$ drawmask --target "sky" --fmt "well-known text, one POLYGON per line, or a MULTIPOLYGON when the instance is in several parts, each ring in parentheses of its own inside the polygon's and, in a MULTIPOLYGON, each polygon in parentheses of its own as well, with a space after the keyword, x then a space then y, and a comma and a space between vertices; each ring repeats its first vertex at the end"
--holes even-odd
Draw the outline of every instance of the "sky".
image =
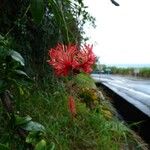
POLYGON ((96 18, 96 26, 97 24, 96 30, 86 24, 85 29, 86 34, 90 37, 90 43, 93 43, 94 47, 94 51, 97 56, 100 57, 100 62, 103 64, 150 64, 150 0, 115 0, 120 4, 119 8, 112 4, 110 0, 84 0, 86 5, 88 6, 88 12, 96 18))

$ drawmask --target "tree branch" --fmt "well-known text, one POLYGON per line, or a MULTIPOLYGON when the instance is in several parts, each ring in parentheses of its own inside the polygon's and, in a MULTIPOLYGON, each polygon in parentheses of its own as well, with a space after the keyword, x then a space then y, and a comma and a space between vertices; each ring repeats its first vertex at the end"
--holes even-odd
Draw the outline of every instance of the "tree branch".
POLYGON ((111 0, 112 3, 116 6, 120 6, 119 3, 115 2, 117 1, 111 0))

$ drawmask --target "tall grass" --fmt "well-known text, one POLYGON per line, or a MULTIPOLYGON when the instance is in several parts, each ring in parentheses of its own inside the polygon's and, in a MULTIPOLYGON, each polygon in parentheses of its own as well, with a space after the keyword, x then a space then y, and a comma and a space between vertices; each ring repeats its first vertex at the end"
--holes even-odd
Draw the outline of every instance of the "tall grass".
MULTIPOLYGON (((22 109, 25 109, 25 114, 29 114, 36 120, 37 120, 45 126, 47 130, 46 138, 50 149, 52 143, 55 143, 55 148, 64 150, 75 149, 96 149, 109 150, 107 149, 116 150, 123 149, 127 148, 132 147, 136 149, 145 149, 140 147, 141 141, 135 138, 135 136, 123 123, 118 121, 117 118, 113 117, 110 119, 106 118, 101 110, 97 111, 97 109, 93 110, 88 109, 85 104, 76 99, 77 111, 77 117, 73 119, 70 114, 68 110, 67 99, 67 93, 62 82, 63 81, 58 81, 55 77, 51 76, 50 79, 46 79, 44 82, 45 89, 34 90, 33 94, 27 98, 23 100, 22 109)), ((79 76, 77 81, 81 81, 79 83, 88 82, 88 78, 84 79, 86 81, 83 81, 83 75, 79 76)), ((103 101, 101 105, 108 107, 108 102, 103 101)))

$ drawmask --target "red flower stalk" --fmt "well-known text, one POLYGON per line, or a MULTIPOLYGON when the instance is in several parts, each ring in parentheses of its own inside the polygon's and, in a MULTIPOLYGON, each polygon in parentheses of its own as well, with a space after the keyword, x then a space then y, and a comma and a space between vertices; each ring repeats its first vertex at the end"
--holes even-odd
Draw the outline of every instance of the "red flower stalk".
POLYGON ((76 112, 76 108, 74 98, 71 96, 69 96, 68 103, 69 110, 72 116, 75 117, 77 113, 76 112))
POLYGON ((96 58, 92 50, 93 47, 88 45, 84 45, 84 47, 80 50, 78 49, 76 45, 70 45, 66 46, 62 44, 59 44, 55 47, 57 48, 51 48, 53 49, 49 50, 49 55, 51 59, 51 60, 48 61, 49 64, 52 65, 56 74, 56 75, 61 76, 66 76, 70 74, 70 73, 74 73, 81 72, 81 71, 86 73, 90 73, 92 70, 92 66, 95 62, 95 58, 96 58))

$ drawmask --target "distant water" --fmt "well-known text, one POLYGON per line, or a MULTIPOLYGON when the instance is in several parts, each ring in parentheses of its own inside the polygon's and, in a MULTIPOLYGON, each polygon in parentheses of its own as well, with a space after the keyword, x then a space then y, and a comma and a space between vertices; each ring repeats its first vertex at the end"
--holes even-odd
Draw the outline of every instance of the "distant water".
POLYGON ((107 66, 114 66, 120 68, 118 67, 123 68, 144 68, 142 67, 150 68, 150 64, 110 64, 107 66))

